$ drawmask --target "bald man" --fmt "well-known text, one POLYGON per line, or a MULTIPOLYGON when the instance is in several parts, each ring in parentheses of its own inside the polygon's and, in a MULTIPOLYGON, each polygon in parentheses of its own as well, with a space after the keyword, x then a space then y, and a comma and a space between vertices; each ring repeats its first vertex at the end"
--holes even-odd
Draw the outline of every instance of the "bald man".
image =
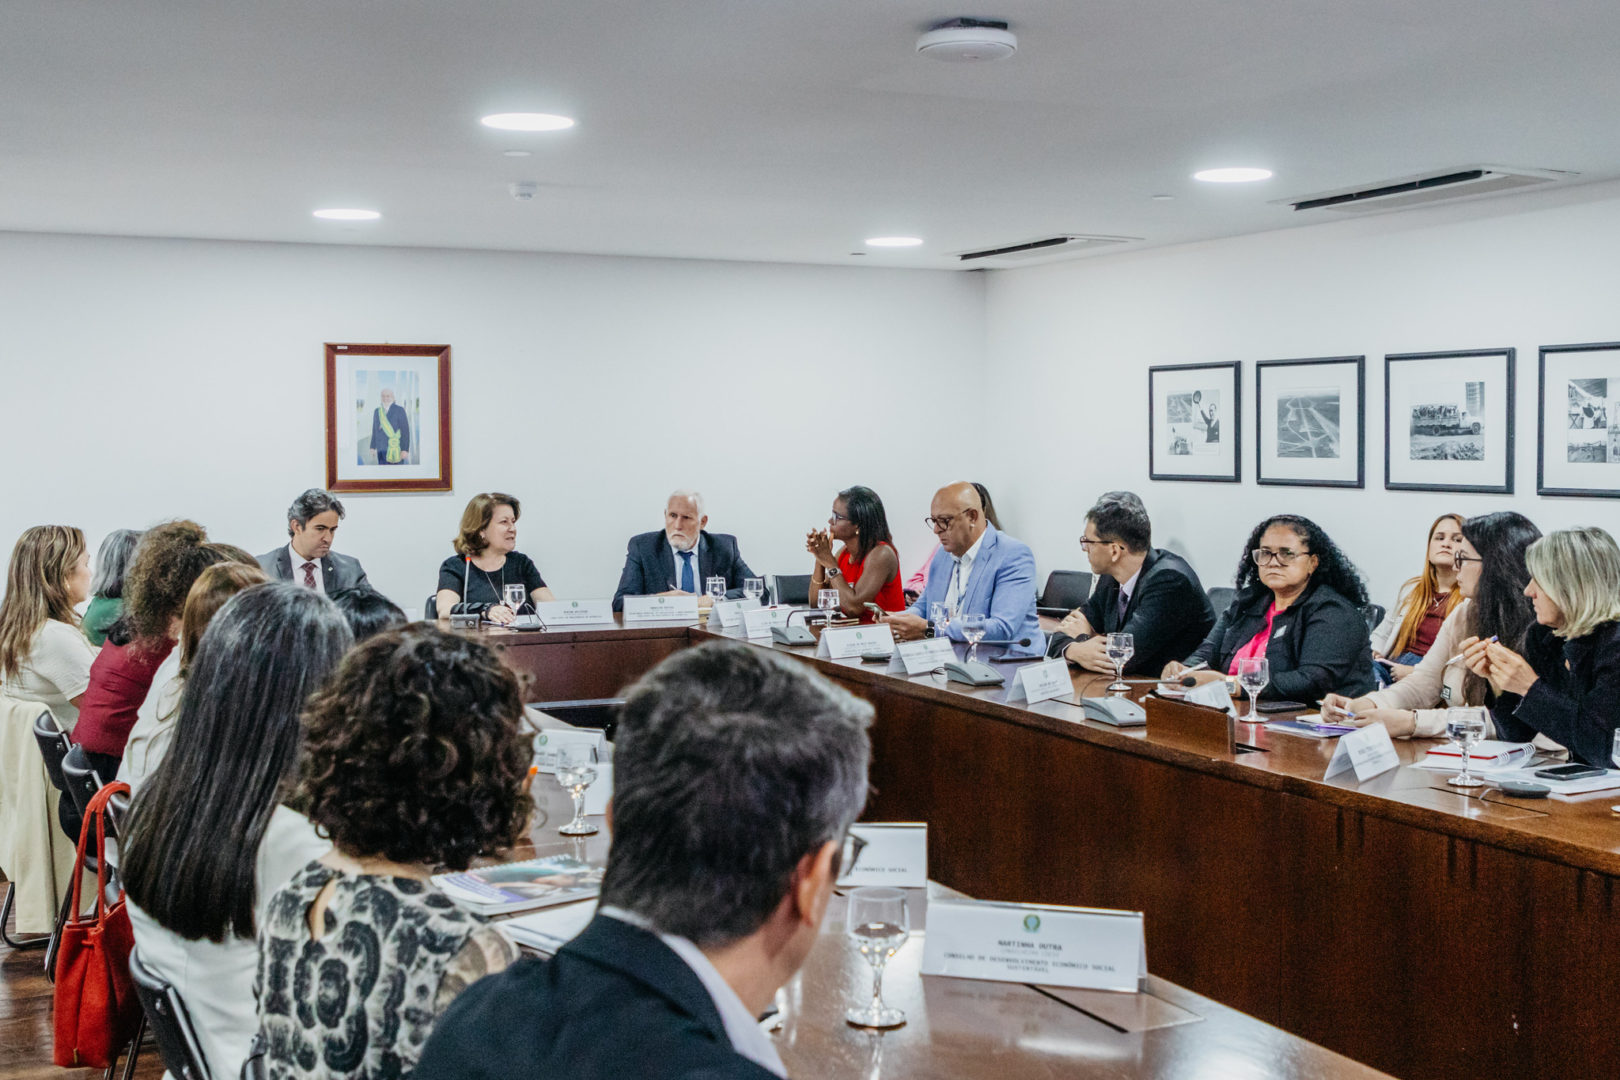
MULTIPOLYGON (((931 603, 942 603, 961 614, 982 614, 989 617, 985 641, 1029 641, 1007 647, 1005 656, 1037 656, 1045 652, 1045 637, 1038 624, 1034 558, 1028 546, 999 532, 987 521, 978 492, 970 482, 956 482, 937 491, 932 500, 928 522, 941 546, 927 568, 926 584, 916 604, 886 619, 898 641, 914 640, 928 633, 927 613, 931 603)), ((951 640, 964 640, 959 619, 953 618, 947 632, 951 640)))

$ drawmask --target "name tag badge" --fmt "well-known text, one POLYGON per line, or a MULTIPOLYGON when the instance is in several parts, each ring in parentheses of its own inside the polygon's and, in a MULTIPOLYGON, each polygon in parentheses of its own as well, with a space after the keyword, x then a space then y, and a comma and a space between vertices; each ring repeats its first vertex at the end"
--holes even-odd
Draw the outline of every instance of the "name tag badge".
POLYGON ((1060 658, 1043 662, 1029 663, 1021 666, 1006 695, 1005 702, 1024 702, 1030 704, 1067 695, 1073 690, 1073 683, 1068 671, 1067 661, 1060 658))
POLYGON ((889 673, 911 676, 930 673, 957 659, 953 643, 949 638, 936 637, 901 643, 896 646, 887 669, 889 673))
POLYGON ((711 626, 718 620, 718 625, 728 629, 742 626, 744 612, 761 607, 760 601, 753 598, 742 598, 733 600, 717 601, 712 605, 710 613, 711 626))
POLYGON ((599 758, 606 757, 604 733, 594 729, 560 729, 548 728, 540 732, 534 739, 534 754, 533 763, 540 773, 554 774, 559 747, 571 745, 590 746, 596 748, 599 758))
POLYGON ((547 628, 589 624, 614 624, 614 618, 610 599, 592 600, 564 600, 541 602, 535 605, 536 613, 547 628))
POLYGON ((927 883, 927 827, 925 823, 861 823, 851 827, 849 831, 867 842, 854 866, 839 878, 839 886, 855 887, 868 886, 925 887, 927 883))
POLYGON ((698 600, 697 596, 649 596, 639 597, 625 596, 623 614, 625 623, 670 622, 678 621, 695 622, 699 618, 698 600))
POLYGON ((841 659, 857 657, 866 652, 893 652, 894 644, 892 630, 886 623, 843 628, 827 629, 821 634, 816 653, 818 658, 841 659))
POLYGON ((1131 992, 1137 992, 1146 973, 1143 915, 1139 912, 958 900, 932 899, 928 906, 922 974, 1068 987, 1131 992))
POLYGON ((1399 758, 1387 730, 1380 724, 1372 723, 1351 734, 1344 735, 1339 739, 1324 776, 1327 780, 1352 768, 1359 783, 1395 768, 1399 763, 1399 758))
POLYGON ((745 635, 748 639, 770 639, 772 628, 786 625, 787 621, 793 610, 791 606, 777 606, 762 608, 757 607, 742 611, 742 619, 745 635))

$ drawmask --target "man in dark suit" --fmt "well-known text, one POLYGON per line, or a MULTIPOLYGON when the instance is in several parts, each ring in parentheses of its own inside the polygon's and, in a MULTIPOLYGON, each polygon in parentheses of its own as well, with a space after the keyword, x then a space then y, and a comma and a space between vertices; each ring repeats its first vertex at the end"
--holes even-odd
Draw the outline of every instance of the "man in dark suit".
POLYGON ((701 493, 683 490, 673 493, 666 503, 664 530, 635 535, 629 542, 626 561, 612 604, 614 611, 622 611, 624 596, 667 595, 699 595, 701 608, 709 604, 705 583, 711 575, 725 578, 728 599, 742 596, 743 578, 755 576, 740 554, 735 536, 727 534, 712 534, 706 531, 707 520, 701 493))
POLYGON ((615 744, 615 788, 609 812, 613 836, 596 917, 550 961, 527 958, 461 992, 437 1023, 414 1071, 415 1080, 504 1080, 551 1077, 584 1080, 694 1077, 766 1080, 787 1075, 773 1044, 756 1023, 814 946, 834 883, 846 861, 848 830, 866 801, 871 708, 802 665, 737 643, 713 642, 672 655, 633 687, 620 713, 615 744))
POLYGON ((375 453, 376 465, 410 464, 410 428, 406 410, 395 402, 394 394, 391 388, 383 388, 380 392, 380 403, 373 413, 373 427, 370 443, 371 448, 375 453))
POLYGON ((322 489, 308 489, 294 500, 288 511, 289 545, 256 556, 260 566, 272 579, 293 582, 333 595, 349 589, 370 589, 370 584, 358 559, 331 551, 336 532, 345 513, 342 503, 329 492, 322 489))
POLYGON ((1081 542, 1098 583, 1087 601, 1064 619, 1050 639, 1047 656, 1063 657, 1085 670, 1111 675, 1115 669, 1106 656, 1106 634, 1130 632, 1135 650, 1123 669, 1125 674, 1161 672, 1166 664, 1186 656, 1201 643, 1216 621, 1212 606, 1194 570, 1180 555, 1151 547, 1151 521, 1139 497, 1130 492, 1108 492, 1088 512, 1081 542))

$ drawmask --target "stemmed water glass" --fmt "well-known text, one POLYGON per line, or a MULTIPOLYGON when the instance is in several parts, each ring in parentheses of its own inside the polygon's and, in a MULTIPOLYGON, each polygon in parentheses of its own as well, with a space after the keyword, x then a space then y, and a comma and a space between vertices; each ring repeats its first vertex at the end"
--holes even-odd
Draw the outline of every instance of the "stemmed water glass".
POLYGON ((503 601, 505 605, 512 613, 515 618, 525 601, 525 586, 520 583, 510 583, 503 586, 503 601))
POLYGON ((823 613, 826 625, 830 626, 840 606, 840 595, 838 589, 820 589, 817 594, 817 607, 823 613))
POLYGON ((706 579, 706 591, 713 602, 718 602, 723 600, 727 591, 727 580, 722 576, 711 576, 706 579))
POLYGON ((1257 723, 1261 721, 1257 713, 1258 696, 1270 682, 1269 660, 1265 657, 1249 657, 1238 660, 1237 675, 1240 684, 1249 696, 1249 712, 1243 719, 1246 723, 1257 723))
POLYGON ((559 784, 571 793, 574 804, 574 815, 572 820, 558 829, 559 834, 574 836, 595 834, 598 828, 584 819, 584 792, 597 777, 598 754, 595 745, 574 745, 559 746, 556 759, 555 776, 559 784))
POLYGON ((1105 643, 1106 655, 1115 670, 1115 681, 1106 688, 1106 693, 1127 693, 1131 687, 1124 681, 1123 670, 1124 666, 1134 654, 1134 642, 1132 633, 1114 632, 1107 635, 1105 643))
POLYGON ((1458 774, 1448 779, 1447 783, 1453 786, 1466 788, 1481 786, 1484 782, 1471 774, 1471 750, 1484 733, 1485 723, 1481 709, 1476 707, 1447 708, 1446 715, 1446 732, 1462 749, 1462 769, 1458 774))
POLYGON ((961 622, 964 639, 969 643, 967 662, 976 662, 976 648, 986 635, 988 627, 988 616, 980 614, 961 615, 961 622))
POLYGON ((743 581, 743 591, 746 598, 755 601, 760 601, 764 595, 765 589, 764 579, 760 577, 745 577, 743 581))
POLYGON ((928 621, 934 628, 935 637, 946 637, 950 621, 950 611, 943 602, 930 602, 927 609, 928 621))
POLYGON ((886 1005, 882 999, 882 978, 885 964, 909 939, 909 918, 905 893, 902 889, 883 887, 867 887, 854 889, 848 897, 847 932, 861 954, 874 968, 874 983, 871 1001, 864 1006, 850 1009, 844 1014, 848 1023, 855 1026, 873 1028, 892 1028, 904 1024, 907 1018, 902 1010, 886 1005))

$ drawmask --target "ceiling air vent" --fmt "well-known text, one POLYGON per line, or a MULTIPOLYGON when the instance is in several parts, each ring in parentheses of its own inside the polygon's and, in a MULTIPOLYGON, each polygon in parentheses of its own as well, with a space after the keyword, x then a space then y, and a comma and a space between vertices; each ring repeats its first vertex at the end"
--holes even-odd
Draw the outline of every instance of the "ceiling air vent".
POLYGON ((1305 196, 1277 200, 1273 205, 1288 205, 1297 211, 1324 209, 1347 213, 1371 213, 1513 191, 1571 179, 1579 174, 1567 171, 1489 166, 1466 166, 1305 196))
POLYGON ((1001 267, 1069 257, 1086 251, 1109 247, 1142 239, 1137 237, 1073 234, 1058 236, 976 250, 953 253, 960 263, 981 267, 1001 267))

